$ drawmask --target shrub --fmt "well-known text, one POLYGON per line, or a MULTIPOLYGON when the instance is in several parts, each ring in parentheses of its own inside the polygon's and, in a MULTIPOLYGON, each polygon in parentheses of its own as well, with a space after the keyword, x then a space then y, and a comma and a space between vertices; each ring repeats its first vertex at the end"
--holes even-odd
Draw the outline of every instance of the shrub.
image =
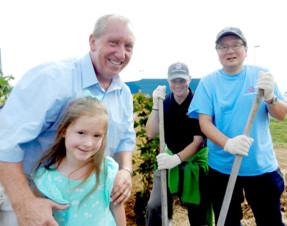
MULTIPOLYGON (((153 139, 148 139, 145 128, 146 123, 151 112, 153 103, 151 97, 139 93, 133 95, 134 107, 134 112, 138 114, 134 124, 134 128, 136 129, 137 143, 137 148, 140 152, 139 156, 140 164, 134 172, 139 175, 143 184, 143 189, 136 194, 136 200, 134 210, 137 219, 135 219, 138 225, 144 225, 145 215, 145 208, 151 192, 153 184, 153 176, 156 157, 159 151, 159 138, 158 136, 153 139)), ((133 164, 135 164, 135 160, 133 158, 133 164)))
POLYGON ((2 73, 1 68, 0 71, 0 110, 3 107, 7 99, 9 94, 11 91, 13 87, 9 84, 9 80, 10 81, 14 79, 14 77, 10 75, 11 76, 4 76, 2 73))

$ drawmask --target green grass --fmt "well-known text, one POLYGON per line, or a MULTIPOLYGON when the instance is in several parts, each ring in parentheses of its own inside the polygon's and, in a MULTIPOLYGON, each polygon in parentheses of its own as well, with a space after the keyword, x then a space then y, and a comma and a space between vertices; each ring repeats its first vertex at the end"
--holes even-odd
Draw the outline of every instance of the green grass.
POLYGON ((284 121, 279 121, 274 119, 270 117, 270 131, 272 136, 273 142, 274 145, 276 146, 287 147, 287 116, 284 121))

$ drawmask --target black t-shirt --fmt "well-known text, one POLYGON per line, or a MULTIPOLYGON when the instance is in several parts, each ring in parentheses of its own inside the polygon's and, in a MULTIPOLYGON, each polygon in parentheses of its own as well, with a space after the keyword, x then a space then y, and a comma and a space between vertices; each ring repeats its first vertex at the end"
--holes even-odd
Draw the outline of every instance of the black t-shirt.
POLYGON ((198 120, 187 116, 188 109, 191 101, 193 97, 193 92, 189 89, 190 90, 189 94, 186 98, 183 103, 179 105, 174 98, 173 93, 167 94, 164 101, 164 122, 165 138, 165 142, 167 146, 173 153, 177 153, 183 150, 188 145, 193 142, 193 135, 199 135, 204 136, 200 129, 198 120))

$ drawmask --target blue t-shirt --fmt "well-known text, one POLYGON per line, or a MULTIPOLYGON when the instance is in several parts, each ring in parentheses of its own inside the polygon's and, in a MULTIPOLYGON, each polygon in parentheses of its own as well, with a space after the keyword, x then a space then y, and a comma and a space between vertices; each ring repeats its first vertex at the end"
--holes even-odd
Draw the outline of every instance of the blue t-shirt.
POLYGON ((71 180, 63 176, 56 170, 48 170, 43 167, 38 170, 34 182, 39 191, 48 198, 60 204, 68 204, 71 206, 66 210, 61 211, 55 210, 53 212, 54 217, 60 226, 89 226, 93 225, 114 226, 116 225, 115 220, 109 207, 110 201, 110 196, 118 169, 118 164, 110 157, 106 157, 105 161, 102 165, 102 171, 106 174, 101 173, 100 179, 100 183, 97 189, 91 194, 81 203, 81 201, 94 187, 96 183, 96 174, 92 175, 84 184, 76 188, 75 187, 83 181, 77 181, 71 180))
MULTIPOLYGON (((202 78, 196 90, 195 94, 188 111, 189 116, 197 118, 199 113, 211 116, 214 124, 222 133, 231 138, 243 134, 248 117, 258 89, 255 88, 258 78, 258 71, 268 71, 262 67, 245 65, 242 71, 236 75, 228 75, 221 69, 210 74, 202 78)), ((249 136, 254 139, 247 157, 243 157, 238 176, 252 176, 259 175, 276 170, 278 167, 278 163, 273 148, 272 140, 269 128, 269 119, 267 106, 262 99, 249 136)), ((209 150, 208 162, 210 167, 222 173, 230 174, 233 164, 235 156, 223 150, 222 148, 208 140, 207 143, 209 150)), ((283 101, 283 97, 276 84, 274 92, 279 99, 283 101)))

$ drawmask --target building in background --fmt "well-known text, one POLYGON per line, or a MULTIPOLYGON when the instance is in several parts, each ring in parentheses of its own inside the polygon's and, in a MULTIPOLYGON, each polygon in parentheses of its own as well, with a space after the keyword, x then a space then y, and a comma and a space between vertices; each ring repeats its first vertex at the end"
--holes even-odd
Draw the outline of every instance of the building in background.
MULTIPOLYGON (((166 93, 170 93, 171 92, 169 87, 168 80, 166 79, 141 79, 141 80, 129 82, 125 82, 130 89, 132 94, 134 94, 139 93, 139 89, 141 93, 150 95, 151 96, 153 91, 160 85, 165 85, 166 87, 166 93)), ((195 91, 200 80, 201 79, 192 79, 190 85, 188 86, 192 89, 191 90, 195 91)))

